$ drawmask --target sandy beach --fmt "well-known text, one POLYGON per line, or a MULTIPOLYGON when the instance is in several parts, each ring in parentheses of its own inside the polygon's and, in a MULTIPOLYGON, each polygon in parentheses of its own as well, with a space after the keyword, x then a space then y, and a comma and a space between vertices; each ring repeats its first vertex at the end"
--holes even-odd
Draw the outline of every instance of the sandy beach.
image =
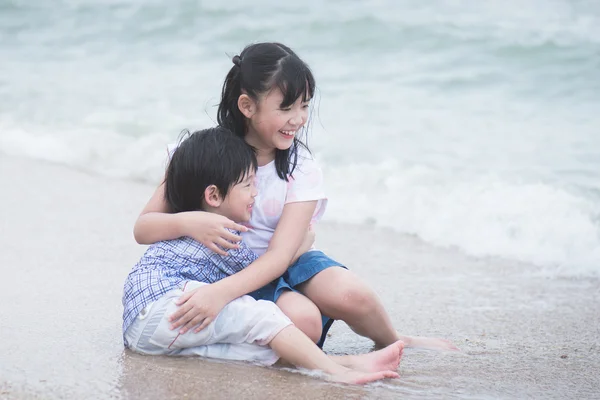
MULTIPOLYGON (((349 226, 323 222, 317 229, 317 246, 351 267, 375 288, 383 300, 398 330, 405 334, 447 337, 463 350, 459 353, 439 353, 407 349, 399 371, 402 378, 360 387, 337 386, 290 370, 188 358, 145 357, 123 350, 121 331, 121 293, 123 280, 144 249, 133 241, 132 229, 136 216, 154 189, 152 185, 102 177, 58 165, 0 155, 1 218, 0 291, 0 398, 136 399, 227 398, 299 399, 330 398, 416 399, 421 398, 556 398, 591 399, 600 397, 600 280, 593 278, 552 278, 539 268, 499 259, 474 259, 452 249, 435 248, 415 238, 370 226, 349 226)), ((333 354, 353 354, 371 350, 371 342, 352 333, 342 322, 335 324, 324 350, 333 354)))

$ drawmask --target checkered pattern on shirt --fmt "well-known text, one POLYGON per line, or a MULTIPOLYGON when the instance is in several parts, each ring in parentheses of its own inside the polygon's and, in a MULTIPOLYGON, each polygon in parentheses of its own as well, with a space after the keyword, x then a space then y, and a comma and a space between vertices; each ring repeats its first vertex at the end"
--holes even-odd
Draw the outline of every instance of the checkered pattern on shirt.
POLYGON ((188 237, 183 237, 178 239, 159 242, 151 245, 129 274, 125 282, 122 302, 124 307, 123 320, 123 334, 143 308, 148 304, 156 300, 169 291, 183 286, 185 282, 190 280, 211 283, 218 281, 241 270, 257 259, 257 255, 253 252, 242 242, 239 249, 230 250, 227 256, 221 256, 215 253, 200 243, 188 237))

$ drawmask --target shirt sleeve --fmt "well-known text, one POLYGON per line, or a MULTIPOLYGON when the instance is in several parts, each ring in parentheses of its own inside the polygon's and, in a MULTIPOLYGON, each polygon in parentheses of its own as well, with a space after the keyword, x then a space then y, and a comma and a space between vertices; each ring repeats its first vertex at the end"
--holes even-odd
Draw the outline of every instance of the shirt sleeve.
POLYGON ((299 154, 298 159, 298 163, 291 176, 288 177, 288 181, 285 204, 297 202, 310 201, 318 201, 312 220, 314 222, 320 220, 326 208, 327 203, 327 199, 324 188, 324 181, 322 171, 318 163, 311 155, 299 154))

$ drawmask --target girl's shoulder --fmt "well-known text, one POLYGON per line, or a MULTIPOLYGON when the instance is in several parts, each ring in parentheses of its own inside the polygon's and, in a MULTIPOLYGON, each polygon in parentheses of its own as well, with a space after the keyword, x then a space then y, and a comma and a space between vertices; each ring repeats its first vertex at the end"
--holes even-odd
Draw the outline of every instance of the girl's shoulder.
POLYGON ((311 151, 309 151, 305 146, 299 145, 295 145, 295 150, 298 156, 298 160, 307 160, 305 159, 314 160, 314 156, 311 151))
POLYGON ((312 152, 302 146, 298 146, 297 151, 296 166, 295 164, 294 172, 298 171, 303 172, 308 172, 314 170, 320 170, 320 166, 318 161, 312 152))

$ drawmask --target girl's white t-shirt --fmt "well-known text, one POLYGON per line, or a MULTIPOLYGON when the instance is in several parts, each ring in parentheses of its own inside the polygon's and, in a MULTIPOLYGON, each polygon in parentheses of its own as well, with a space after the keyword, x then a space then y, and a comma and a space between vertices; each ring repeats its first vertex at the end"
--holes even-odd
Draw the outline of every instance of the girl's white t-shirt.
POLYGON ((256 184, 258 191, 253 208, 251 218, 248 226, 253 230, 242 233, 243 240, 254 252, 260 256, 266 251, 276 227, 282 214, 284 205, 289 203, 309 201, 318 201, 312 219, 312 223, 319 221, 326 210, 327 198, 324 191, 323 173, 320 167, 312 155, 304 149, 299 148, 297 164, 287 182, 278 177, 274 161, 258 168, 256 175, 256 184))
MULTIPOLYGON (((328 201, 324 191, 323 173, 319 165, 312 155, 306 149, 299 147, 297 164, 287 182, 278 177, 274 161, 258 168, 256 175, 256 184, 258 192, 253 207, 250 221, 245 225, 253 230, 242 233, 243 241, 259 256, 265 253, 282 214, 284 205, 289 203, 309 201, 318 201, 314 212, 311 223, 319 221, 325 212, 328 201)), ((170 144, 167 149, 170 159, 178 144, 170 144)))

